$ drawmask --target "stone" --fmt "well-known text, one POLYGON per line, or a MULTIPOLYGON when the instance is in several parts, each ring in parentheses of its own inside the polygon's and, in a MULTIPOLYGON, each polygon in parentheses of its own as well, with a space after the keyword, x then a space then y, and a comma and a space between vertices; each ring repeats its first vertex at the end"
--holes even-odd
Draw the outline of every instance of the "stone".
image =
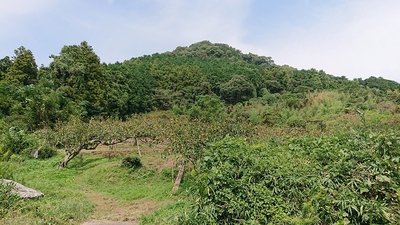
POLYGON ((20 196, 21 198, 26 199, 30 199, 34 198, 43 197, 44 195, 43 193, 27 187, 16 182, 11 180, 4 179, 0 179, 0 182, 2 182, 6 184, 11 184, 15 185, 14 189, 13 190, 14 194, 16 194, 20 196))

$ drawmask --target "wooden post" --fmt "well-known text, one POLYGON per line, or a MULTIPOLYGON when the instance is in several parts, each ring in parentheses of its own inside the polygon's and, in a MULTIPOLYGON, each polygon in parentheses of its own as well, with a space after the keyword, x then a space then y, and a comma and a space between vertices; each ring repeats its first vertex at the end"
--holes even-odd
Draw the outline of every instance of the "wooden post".
POLYGON ((180 165, 180 166, 178 175, 174 184, 174 187, 172 189, 172 193, 176 193, 177 192, 181 182, 181 180, 183 176, 185 168, 185 165, 184 164, 180 165))
POLYGON ((138 139, 136 136, 135 139, 138 151, 139 156, 141 157, 140 147, 139 146, 138 139))

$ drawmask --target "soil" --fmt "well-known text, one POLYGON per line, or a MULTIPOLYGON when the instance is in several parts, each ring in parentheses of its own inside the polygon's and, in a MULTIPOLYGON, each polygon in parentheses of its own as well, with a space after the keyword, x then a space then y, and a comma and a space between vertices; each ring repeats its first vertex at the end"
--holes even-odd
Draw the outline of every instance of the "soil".
POLYGON ((107 197, 104 196, 98 193, 87 193, 87 195, 96 205, 95 211, 90 220, 81 225, 138 225, 142 214, 150 214, 155 210, 159 208, 167 202, 163 202, 151 200, 144 200, 142 199, 133 201, 125 202, 107 197))
POLYGON ((81 225, 136 225, 140 223, 128 222, 121 222, 115 221, 99 220, 93 220, 86 222, 81 225))

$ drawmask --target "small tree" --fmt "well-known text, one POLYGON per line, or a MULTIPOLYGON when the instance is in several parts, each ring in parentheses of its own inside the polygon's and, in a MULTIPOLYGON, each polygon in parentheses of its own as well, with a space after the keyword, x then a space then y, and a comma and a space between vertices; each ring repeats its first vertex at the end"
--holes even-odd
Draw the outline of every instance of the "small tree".
POLYGON ((103 145, 110 146, 126 141, 129 139, 141 139, 150 138, 153 140, 157 139, 157 135, 164 132, 162 125, 157 119, 151 118, 151 115, 138 115, 126 121, 123 121, 115 119, 106 119, 98 120, 92 119, 88 122, 84 122, 76 117, 72 117, 69 122, 61 123, 63 122, 57 123, 54 130, 46 129, 36 133, 47 141, 52 146, 61 146, 65 148, 65 156, 63 160, 58 163, 58 168, 65 168, 69 162, 83 150, 92 150, 101 144, 103 145))
POLYGON ((99 144, 108 145, 114 145, 124 141, 130 137, 124 135, 122 123, 118 120, 93 120, 93 119, 86 123, 75 117, 73 117, 69 122, 57 124, 54 131, 52 130, 43 130, 37 134, 40 135, 48 141, 52 146, 63 146, 65 149, 65 156, 63 160, 58 163, 58 168, 62 168, 66 167, 68 163, 84 149, 89 150, 95 149, 99 144))

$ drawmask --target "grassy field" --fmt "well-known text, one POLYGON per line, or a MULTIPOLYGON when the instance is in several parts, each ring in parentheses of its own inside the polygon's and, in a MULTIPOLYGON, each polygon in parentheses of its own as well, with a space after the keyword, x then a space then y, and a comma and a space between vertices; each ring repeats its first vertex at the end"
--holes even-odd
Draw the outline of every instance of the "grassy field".
POLYGON ((156 146, 150 147, 145 144, 141 146, 141 160, 143 167, 133 170, 120 166, 122 159, 126 156, 138 156, 137 147, 130 144, 122 144, 117 146, 116 150, 110 151, 104 145, 95 150, 83 152, 64 169, 57 169, 57 164, 63 157, 62 152, 57 156, 47 160, 15 160, 11 163, 15 170, 14 180, 24 185, 43 192, 46 197, 38 199, 22 201, 4 218, 0 219, 0 224, 80 224, 88 220, 128 221, 134 224, 142 220, 142 224, 158 224, 160 218, 174 219, 170 212, 184 207, 185 203, 182 199, 185 193, 181 191, 172 196, 171 191, 173 184, 173 169, 176 162, 172 157, 162 157, 161 152, 164 146, 156 146))

